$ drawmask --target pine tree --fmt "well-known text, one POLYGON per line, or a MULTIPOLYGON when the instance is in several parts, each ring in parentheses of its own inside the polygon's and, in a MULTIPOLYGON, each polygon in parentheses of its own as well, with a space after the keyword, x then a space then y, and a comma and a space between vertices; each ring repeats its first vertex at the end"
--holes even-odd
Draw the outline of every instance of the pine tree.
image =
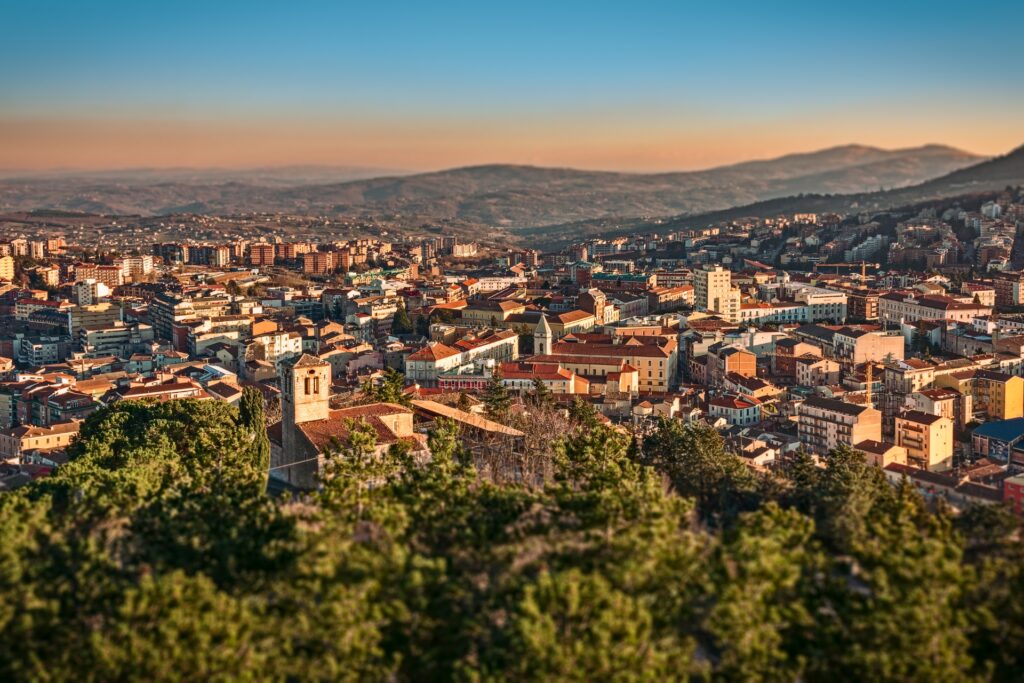
POLYGON ((584 427, 593 428, 600 424, 597 412, 591 404, 576 396, 569 408, 569 416, 571 420, 584 427))
POLYGON ((429 337, 430 333, 430 327, 431 321, 429 316, 421 314, 416 317, 415 327, 416 333, 423 337, 429 337))
POLYGON ((541 407, 546 407, 554 405, 554 397, 552 392, 542 379, 538 378, 534 378, 533 383, 533 391, 530 397, 530 401, 534 406, 541 407))
POLYGON ((406 310, 404 305, 400 304, 393 318, 391 332, 395 335, 408 334, 414 332, 414 326, 406 310))
POLYGON ((410 397, 405 392, 405 375, 390 367, 384 374, 380 385, 375 385, 368 380, 362 387, 362 391, 369 402, 377 402, 392 403, 406 406, 410 405, 410 397))
POLYGON ((512 397, 503 383, 501 373, 499 369, 495 368, 483 398, 487 415, 492 419, 498 420, 506 417, 511 406, 512 402, 512 397))

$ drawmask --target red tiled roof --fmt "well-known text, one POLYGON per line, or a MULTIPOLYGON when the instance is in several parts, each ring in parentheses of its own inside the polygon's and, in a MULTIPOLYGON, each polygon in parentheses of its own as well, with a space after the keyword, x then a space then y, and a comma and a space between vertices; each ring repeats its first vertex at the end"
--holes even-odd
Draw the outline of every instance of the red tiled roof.
POLYGON ((577 322, 594 316, 593 314, 580 310, 574 310, 555 316, 551 319, 563 324, 577 322))
POLYGON ((552 355, 600 357, 613 358, 622 358, 638 356, 666 358, 671 354, 664 347, 653 344, 626 345, 578 343, 556 343, 552 349, 552 355))
POLYGON ((712 399, 709 403, 711 405, 731 409, 745 409, 755 407, 761 404, 759 400, 752 397, 723 396, 712 399))
POLYGON ((444 344, 438 343, 434 343, 426 346, 407 357, 407 361, 436 361, 451 357, 460 354, 460 351, 444 344))
POLYGON ((302 423, 296 426, 317 450, 321 451, 330 446, 336 441, 341 443, 348 437, 350 420, 366 422, 375 432, 377 445, 390 445, 400 440, 399 436, 379 418, 380 416, 412 412, 403 406, 387 403, 377 403, 330 411, 327 419, 302 423))

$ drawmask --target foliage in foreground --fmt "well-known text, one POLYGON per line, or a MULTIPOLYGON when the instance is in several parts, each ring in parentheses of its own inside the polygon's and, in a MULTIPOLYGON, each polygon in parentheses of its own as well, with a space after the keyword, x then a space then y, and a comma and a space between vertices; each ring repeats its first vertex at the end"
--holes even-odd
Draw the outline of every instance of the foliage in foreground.
POLYGON ((460 452, 454 427, 442 424, 431 436, 434 461, 417 466, 398 448, 383 459, 370 458, 369 441, 359 428, 338 450, 320 491, 297 503, 265 496, 265 443, 253 433, 260 419, 254 406, 239 411, 216 402, 179 401, 155 405, 123 402, 88 419, 73 460, 56 475, 0 500, 0 676, 5 680, 710 680, 1013 680, 1024 665, 1024 560, 1017 521, 1001 510, 974 510, 953 522, 944 512, 930 513, 909 487, 893 487, 848 449, 834 452, 825 471, 797 459, 783 481, 767 482, 748 472, 710 430, 665 422, 644 442, 630 442, 584 418, 555 448, 552 481, 543 489, 492 484, 479 478, 460 452))

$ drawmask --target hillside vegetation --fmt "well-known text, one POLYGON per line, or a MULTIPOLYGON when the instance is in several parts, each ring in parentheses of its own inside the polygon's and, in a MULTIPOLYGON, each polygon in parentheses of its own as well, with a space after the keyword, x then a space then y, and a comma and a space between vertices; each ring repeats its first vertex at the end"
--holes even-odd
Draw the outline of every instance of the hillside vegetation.
POLYGON ((799 457, 782 477, 759 476, 726 451, 714 430, 664 421, 648 438, 631 443, 578 407, 553 451, 552 476, 542 488, 482 480, 461 451, 453 426, 442 424, 430 437, 433 461, 416 465, 401 448, 378 460, 370 456, 373 437, 357 427, 332 457, 322 490, 296 501, 266 496, 262 413, 214 402, 177 401, 154 405, 125 401, 89 417, 73 450, 75 459, 56 474, 0 499, 0 676, 5 680, 400 680, 653 680, 954 681, 1015 680, 1024 666, 1024 553, 1018 521, 1001 509, 975 510, 955 519, 942 509, 932 513, 909 485, 894 487, 849 449, 832 453, 824 470, 799 457))

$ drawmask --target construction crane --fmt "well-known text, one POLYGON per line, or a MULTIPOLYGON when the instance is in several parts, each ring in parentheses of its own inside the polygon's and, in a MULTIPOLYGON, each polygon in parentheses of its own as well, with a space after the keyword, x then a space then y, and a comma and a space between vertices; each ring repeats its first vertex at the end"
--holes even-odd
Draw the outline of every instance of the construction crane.
POLYGON ((844 262, 836 263, 815 263, 813 267, 815 271, 822 269, 834 268, 837 275, 841 269, 860 269, 861 280, 866 279, 866 270, 868 266, 877 269, 881 267, 881 263, 868 263, 863 260, 859 262, 848 263, 844 262))
POLYGON ((873 364, 870 360, 867 364, 866 373, 866 390, 865 403, 868 408, 873 408, 872 398, 873 370, 873 364))

